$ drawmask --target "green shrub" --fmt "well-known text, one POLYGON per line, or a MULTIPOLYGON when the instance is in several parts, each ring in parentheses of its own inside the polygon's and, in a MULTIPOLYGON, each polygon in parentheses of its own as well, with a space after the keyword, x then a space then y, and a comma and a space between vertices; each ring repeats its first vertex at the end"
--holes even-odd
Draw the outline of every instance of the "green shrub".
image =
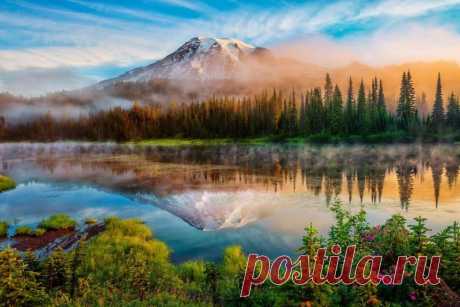
POLYGON ((8 233, 8 229, 9 225, 8 223, 4 221, 0 221, 0 238, 4 238, 7 237, 8 233))
POLYGON ((43 236, 47 231, 46 229, 41 228, 37 228, 36 230, 35 228, 34 235, 34 236, 39 237, 43 236))
POLYGON ((8 177, 0 175, 0 192, 6 191, 12 189, 14 189, 16 186, 16 184, 14 180, 8 177))
POLYGON ((34 234, 34 232, 32 228, 28 226, 20 226, 16 228, 15 235, 20 236, 30 236, 34 234))
POLYGON ((47 230, 51 230, 70 229, 74 229, 76 225, 76 222, 67 215, 65 214, 55 214, 46 219, 42 220, 40 224, 39 223, 39 227, 44 229, 47 230))

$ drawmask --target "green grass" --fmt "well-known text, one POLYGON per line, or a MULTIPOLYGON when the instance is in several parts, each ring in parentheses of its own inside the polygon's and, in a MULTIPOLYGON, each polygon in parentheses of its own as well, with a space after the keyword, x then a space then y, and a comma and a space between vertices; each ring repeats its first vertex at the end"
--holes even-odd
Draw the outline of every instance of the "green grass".
POLYGON ((39 225, 39 228, 42 228, 46 230, 50 230, 69 229, 74 229, 76 225, 76 221, 75 221, 65 214, 55 214, 46 219, 42 220, 39 225))
POLYGON ((8 177, 0 175, 0 192, 6 191, 12 189, 14 189, 16 186, 16 184, 14 180, 8 177))
POLYGON ((134 141, 127 143, 143 146, 158 146, 169 147, 192 146, 213 146, 231 144, 239 144, 256 145, 275 144, 279 143, 286 144, 337 144, 341 143, 348 144, 369 144, 392 143, 405 143, 417 141, 416 139, 405 132, 399 131, 391 131, 376 134, 356 135, 332 135, 328 133, 321 133, 305 136, 273 135, 260 137, 242 138, 236 138, 192 139, 175 138, 153 139, 138 141, 134 141))
POLYGON ((129 142, 128 144, 133 144, 137 145, 173 147, 188 146, 214 146, 232 144, 264 145, 265 144, 284 142, 287 140, 289 140, 284 137, 276 136, 266 136, 262 137, 242 138, 223 138, 201 139, 188 139, 176 138, 154 139, 150 139, 146 140, 129 142))
POLYGON ((168 138, 163 139, 152 139, 144 140, 140 141, 130 142, 130 144, 142 145, 171 147, 182 146, 199 146, 218 145, 222 145, 232 143, 232 139, 184 139, 168 138))
POLYGON ((16 228, 16 230, 15 235, 20 236, 30 236, 34 234, 34 231, 31 227, 27 226, 20 226, 16 228))
POLYGON ((7 237, 8 233, 9 224, 8 223, 4 221, 0 221, 0 238, 4 238, 7 237))

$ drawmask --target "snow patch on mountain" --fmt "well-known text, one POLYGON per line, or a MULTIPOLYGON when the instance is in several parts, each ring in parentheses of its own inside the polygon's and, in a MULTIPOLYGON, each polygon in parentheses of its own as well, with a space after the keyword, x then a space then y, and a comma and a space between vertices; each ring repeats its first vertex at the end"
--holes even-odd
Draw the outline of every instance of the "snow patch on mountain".
POLYGON ((102 82, 101 85, 107 85, 117 82, 146 82, 156 79, 187 80, 221 80, 232 79, 235 75, 244 65, 244 60, 256 54, 263 48, 258 48, 236 39, 224 38, 195 37, 184 44, 171 54, 160 60, 154 63, 144 67, 134 69, 116 78, 108 80, 102 82))

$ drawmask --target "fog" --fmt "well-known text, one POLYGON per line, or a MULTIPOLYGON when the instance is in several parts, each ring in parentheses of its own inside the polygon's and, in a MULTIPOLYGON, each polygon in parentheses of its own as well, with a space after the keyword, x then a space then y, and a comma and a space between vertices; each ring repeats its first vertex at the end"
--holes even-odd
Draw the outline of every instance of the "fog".
POLYGON ((459 149, 454 146, 405 145, 367 146, 225 146, 164 148, 158 147, 93 143, 15 144, 0 144, 0 171, 11 176, 21 185, 33 182, 52 182, 58 184, 75 184, 120 194, 154 205, 179 217, 196 228, 209 231, 230 228, 240 228, 262 221, 278 231, 293 233, 301 233, 306 223, 311 220, 326 231, 332 219, 328 208, 335 198, 342 200, 353 210, 359 210, 363 206, 369 211, 371 222, 380 223, 392 214, 399 213, 410 219, 419 215, 426 217, 434 231, 453 221, 460 212, 457 205, 460 198, 457 179, 460 166, 459 149))

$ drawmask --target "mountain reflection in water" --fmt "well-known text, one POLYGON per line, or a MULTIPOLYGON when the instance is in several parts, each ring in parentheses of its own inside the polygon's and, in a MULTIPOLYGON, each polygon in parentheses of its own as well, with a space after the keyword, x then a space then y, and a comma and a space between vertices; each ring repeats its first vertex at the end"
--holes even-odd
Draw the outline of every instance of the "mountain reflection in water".
POLYGON ((10 175, 20 183, 31 182, 66 182, 83 184, 138 197, 174 214, 199 229, 207 230, 231 227, 241 227, 262 218, 268 218, 274 210, 279 210, 287 198, 297 197, 295 201, 321 202, 327 206, 335 197, 357 206, 361 204, 398 204, 403 211, 416 213, 441 206, 454 210, 460 195, 457 182, 460 160, 460 147, 444 145, 435 146, 421 145, 345 146, 302 146, 268 145, 260 146, 236 145, 197 147, 162 147, 107 144, 63 143, 48 144, 0 144, 0 172, 10 175))

